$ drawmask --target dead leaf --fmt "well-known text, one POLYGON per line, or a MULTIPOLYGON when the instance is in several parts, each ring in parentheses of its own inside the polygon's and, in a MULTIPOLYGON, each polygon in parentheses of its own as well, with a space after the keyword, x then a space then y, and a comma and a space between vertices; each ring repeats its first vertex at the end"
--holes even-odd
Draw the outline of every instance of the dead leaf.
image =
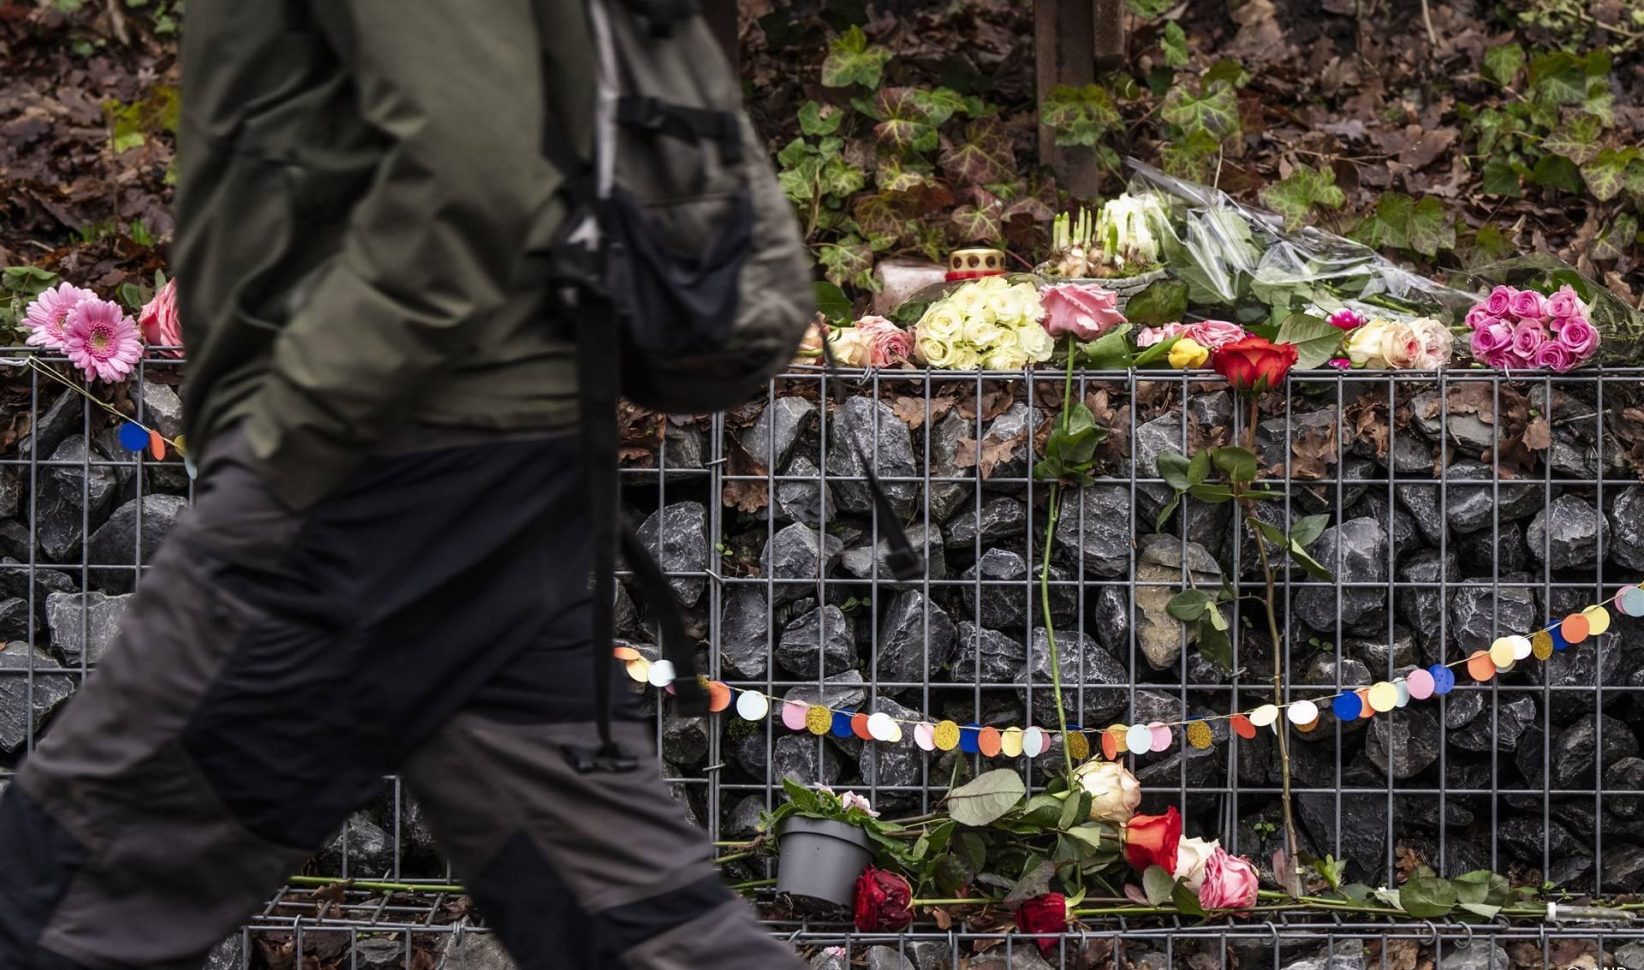
POLYGON ((1524 447, 1534 451, 1544 451, 1551 447, 1550 425, 1545 417, 1539 416, 1530 421, 1521 437, 1524 447))
POLYGON ((897 395, 889 398, 889 405, 898 418, 912 430, 916 430, 924 424, 927 414, 927 401, 929 418, 933 423, 954 407, 957 402, 951 398, 933 397, 927 398, 922 395, 897 395))
POLYGON ((722 491, 722 504, 745 513, 756 513, 762 511, 769 503, 770 480, 767 469, 750 455, 735 439, 727 437, 727 453, 726 474, 722 491))
POLYGON ((981 438, 979 454, 977 440, 969 438, 960 438, 954 452, 955 464, 960 467, 978 467, 981 479, 990 478, 995 468, 1000 464, 1010 459, 1016 450, 1027 439, 1027 429, 1025 428, 1010 437, 988 435, 981 438))

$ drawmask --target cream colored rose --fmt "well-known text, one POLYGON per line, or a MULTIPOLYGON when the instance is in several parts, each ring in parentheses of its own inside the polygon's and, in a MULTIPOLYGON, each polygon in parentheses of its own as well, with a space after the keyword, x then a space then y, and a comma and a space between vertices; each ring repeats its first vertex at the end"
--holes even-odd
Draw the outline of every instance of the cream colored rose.
POLYGON ((963 328, 963 339, 981 351, 985 351, 997 344, 1008 331, 993 321, 991 317, 979 315, 967 319, 963 328))
POLYGON ((951 369, 964 371, 977 370, 981 365, 981 356, 974 348, 966 344, 962 344, 954 347, 953 361, 950 365, 951 369))
POLYGON ((1006 278, 1002 276, 993 276, 983 278, 975 281, 971 284, 986 292, 991 292, 1008 288, 1010 284, 1006 278))
POLYGON ((1387 366, 1382 350, 1387 330, 1391 325, 1390 321, 1379 318, 1374 318, 1362 326, 1352 331, 1347 344, 1347 355, 1355 366, 1377 369, 1381 369, 1387 366))
POLYGON ((1134 814, 1141 801, 1142 795, 1140 784, 1134 776, 1119 763, 1092 759, 1076 767, 1070 777, 1071 783, 1092 796, 1090 819, 1122 823, 1127 822, 1134 814))
POLYGON ((984 367, 989 370, 1011 371, 1020 370, 1026 366, 1028 362, 1027 356, 1018 343, 1013 340, 1008 344, 997 347, 990 352, 984 355, 984 367))
POLYGON ((1454 350, 1454 335, 1444 324, 1431 318, 1421 318, 1410 322, 1409 325, 1420 345, 1420 349, 1412 365, 1413 369, 1434 370, 1447 366, 1451 361, 1454 350))
POLYGON ((1029 360, 1033 362, 1042 362, 1050 359, 1053 353, 1055 344, 1053 338, 1035 322, 1031 322, 1017 328, 1014 332, 1029 360))
POLYGON ((927 335, 951 343, 961 338, 965 316, 958 308, 948 301, 942 301, 929 307, 916 326, 917 331, 922 335, 927 335))
POLYGON ((989 301, 989 293, 973 282, 965 284, 951 294, 946 301, 954 307, 965 318, 975 317, 985 312, 989 301))
POLYGON ((1390 367, 1396 369, 1408 369, 1414 366, 1422 350, 1422 342, 1417 336, 1415 331, 1409 324, 1401 322, 1390 322, 1384 335, 1381 355, 1390 367))
POLYGON ((871 346, 861 331, 854 327, 835 329, 829 339, 829 346, 837 362, 843 366, 858 367, 868 366, 871 355, 871 346))
POLYGON ((1203 884, 1208 861, 1219 847, 1219 840, 1206 840, 1198 838, 1183 838, 1178 842, 1176 871, 1172 875, 1183 882, 1190 890, 1197 892, 1203 884))
POLYGON ((916 351, 919 359, 931 367, 942 368, 952 368, 955 357, 955 346, 953 342, 928 333, 921 333, 916 340, 916 351))

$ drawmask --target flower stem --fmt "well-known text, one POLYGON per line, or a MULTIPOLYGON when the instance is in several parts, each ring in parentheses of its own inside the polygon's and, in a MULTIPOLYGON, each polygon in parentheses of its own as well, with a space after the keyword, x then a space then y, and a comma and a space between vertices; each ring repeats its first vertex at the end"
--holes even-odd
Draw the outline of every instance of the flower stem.
POLYGON ((340 886, 348 888, 380 892, 407 892, 449 894, 462 894, 467 891, 461 885, 444 883, 409 883, 346 879, 339 876, 290 876, 287 881, 288 885, 304 888, 315 887, 340 886))
MULTIPOLYGON (((1055 530, 1058 518, 1061 482, 1052 482, 1049 490, 1048 511, 1040 579, 1040 594, 1043 617, 1050 656, 1054 698, 1065 766, 1070 775, 1074 769, 1073 758, 1067 742, 1067 726, 1063 693, 1060 674, 1060 657, 1053 624, 1049 588, 1049 569, 1055 530)), ((1069 412, 1069 401, 1071 397, 1075 347, 1070 340, 1068 347, 1061 418, 1065 430, 1069 412)))
MULTIPOLYGON (((1273 650, 1272 702, 1282 709, 1284 703, 1283 690, 1284 645, 1275 610, 1276 587, 1274 573, 1267 551, 1267 541, 1258 526, 1254 500, 1243 497, 1241 504, 1247 527, 1254 536, 1265 581, 1264 609, 1273 650)), ((1298 865, 1299 843, 1295 825, 1292 798, 1291 765, 1288 747, 1288 727, 1282 716, 1275 726, 1281 764, 1281 805, 1285 839, 1285 872, 1274 874, 1290 896, 1299 898, 1303 890, 1298 865)), ((1246 447, 1256 455, 1255 433, 1259 415, 1259 399, 1253 393, 1250 397, 1250 417, 1246 430, 1246 447)))

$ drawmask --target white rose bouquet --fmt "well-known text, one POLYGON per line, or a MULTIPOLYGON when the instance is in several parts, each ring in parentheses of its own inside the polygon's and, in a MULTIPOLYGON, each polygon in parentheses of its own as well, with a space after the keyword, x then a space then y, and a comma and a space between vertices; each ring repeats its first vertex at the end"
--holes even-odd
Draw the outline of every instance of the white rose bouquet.
POLYGON ((1453 353, 1453 334, 1438 320, 1426 318, 1405 321, 1373 318, 1349 332, 1346 343, 1347 356, 1353 366, 1370 369, 1409 370, 1435 370, 1448 366, 1453 353))
POLYGON ((1050 359, 1055 342, 1039 323, 1044 311, 1036 288, 1032 283, 1011 284, 1004 277, 989 277, 966 283, 944 298, 931 304, 914 328, 916 357, 933 368, 960 370, 1016 370, 1050 359))

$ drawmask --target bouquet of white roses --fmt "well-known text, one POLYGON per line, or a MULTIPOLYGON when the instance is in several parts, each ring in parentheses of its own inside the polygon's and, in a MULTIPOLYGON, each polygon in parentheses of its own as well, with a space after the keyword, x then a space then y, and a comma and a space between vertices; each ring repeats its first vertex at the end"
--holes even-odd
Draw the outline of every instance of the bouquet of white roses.
POLYGON ((929 305, 915 327, 915 352, 919 359, 931 367, 958 370, 1015 370, 1050 359, 1055 342, 1039 322, 1044 313, 1036 287, 1030 283, 1011 284, 1004 277, 989 277, 964 284, 948 296, 929 305))

